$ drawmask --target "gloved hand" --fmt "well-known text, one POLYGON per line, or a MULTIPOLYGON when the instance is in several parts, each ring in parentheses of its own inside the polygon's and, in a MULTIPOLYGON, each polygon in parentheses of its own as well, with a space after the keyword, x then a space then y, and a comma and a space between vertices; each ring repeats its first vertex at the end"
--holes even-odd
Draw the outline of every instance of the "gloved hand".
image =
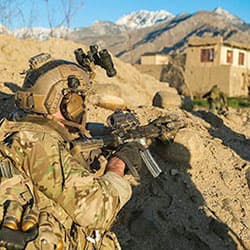
POLYGON ((140 178, 139 172, 142 167, 142 160, 140 155, 140 151, 144 151, 145 149, 140 143, 134 142, 130 142, 120 146, 113 155, 119 158, 123 161, 124 161, 126 165, 125 174, 126 172, 134 176, 135 178, 139 180, 140 178))
POLYGON ((0 247, 4 247, 9 250, 16 249, 24 249, 25 245, 30 241, 34 239, 37 235, 37 228, 36 226, 38 219, 39 214, 37 209, 33 205, 33 197, 29 187, 24 179, 21 175, 15 175, 10 178, 0 178, 0 224, 1 222, 0 231, 0 247))

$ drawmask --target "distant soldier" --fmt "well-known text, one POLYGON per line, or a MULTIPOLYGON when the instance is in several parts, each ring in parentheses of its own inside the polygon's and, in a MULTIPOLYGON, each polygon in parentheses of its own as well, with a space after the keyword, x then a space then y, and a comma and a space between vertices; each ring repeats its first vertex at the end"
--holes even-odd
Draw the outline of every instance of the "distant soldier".
POLYGON ((210 113, 211 112, 219 114, 225 114, 228 110, 228 108, 227 99, 225 95, 220 89, 218 86, 219 85, 214 85, 209 92, 205 93, 202 97, 207 99, 209 106, 210 113))

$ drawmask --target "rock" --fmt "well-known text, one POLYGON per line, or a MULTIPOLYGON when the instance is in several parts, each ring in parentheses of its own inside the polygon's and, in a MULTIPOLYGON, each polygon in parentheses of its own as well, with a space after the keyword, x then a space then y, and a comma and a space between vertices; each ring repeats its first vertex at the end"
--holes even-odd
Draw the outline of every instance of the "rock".
POLYGON ((194 162, 198 161, 203 157, 204 147, 202 140, 195 130, 193 129, 188 128, 184 128, 179 131, 176 136, 174 140, 174 143, 169 145, 166 149, 166 155, 167 159, 173 161, 181 163, 187 163, 194 162))
POLYGON ((234 123, 240 125, 238 126, 242 126, 243 121, 241 116, 238 115, 234 112, 229 112, 226 117, 227 117, 227 119, 234 123))
POLYGON ((218 143, 223 143, 222 139, 218 138, 213 138, 214 141, 218 143))
POLYGON ((242 121, 243 123, 247 123, 248 121, 248 114, 245 112, 243 112, 241 116, 242 117, 242 121))
POLYGON ((173 176, 180 174, 178 173, 180 172, 176 169, 171 169, 170 171, 170 175, 173 176))
POLYGON ((93 95, 91 98, 91 103, 100 107, 112 110, 121 109, 123 110, 126 109, 126 105, 123 99, 119 97, 115 96, 107 95, 93 95))
MULTIPOLYGON (((179 131, 175 140, 175 152, 173 147, 170 155, 176 162, 168 161, 166 146, 157 141, 151 148, 156 161, 164 172, 154 180, 146 170, 139 186, 134 188, 133 197, 120 212, 113 228, 118 237, 123 249, 200 249, 204 250, 211 249, 233 250, 238 249, 250 249, 250 201, 250 181, 249 166, 243 165, 250 160, 247 154, 250 136, 250 108, 244 108, 244 115, 234 109, 230 108, 229 117, 217 116, 211 113, 197 111, 192 113, 184 112, 175 108, 165 109, 152 107, 152 99, 156 92, 163 91, 171 92, 175 96, 175 89, 168 88, 167 84, 158 82, 148 75, 141 75, 132 65, 124 63, 114 57, 115 66, 118 73, 114 78, 107 78, 105 71, 99 67, 96 67, 97 73, 93 86, 96 91, 93 95, 99 95, 99 105, 105 104, 100 96, 121 97, 132 110, 135 108, 143 124, 149 120, 173 112, 178 112, 182 117, 186 117, 189 130, 184 133, 184 129, 179 131), (208 216, 218 216, 222 222, 230 227, 230 232, 226 235, 227 229, 223 226, 211 221, 208 216), (194 162, 191 169, 187 169, 187 165, 184 160, 194 162), (187 145, 189 141, 193 142, 194 146, 187 145), (241 247, 239 242, 245 245, 245 248, 241 247), (246 137, 241 139, 240 133, 246 137), (231 239, 236 241, 228 244, 231 239), (219 136, 219 140, 212 135, 219 136), (191 138, 186 138, 187 133, 191 138), (202 143, 198 144, 201 137, 202 143), (158 152, 158 147, 163 149, 158 152), (118 95, 121 88, 121 96, 118 95)), ((14 100, 6 98, 6 94, 11 95, 15 92, 12 85, 3 84, 10 81, 21 86, 24 77, 19 73, 28 68, 28 60, 30 56, 43 52, 49 51, 53 57, 70 60, 74 57, 72 51, 85 45, 59 39, 51 39, 44 41, 40 41, 29 39, 16 39, 12 36, 0 35, 1 61, 0 69, 1 75, 1 109, 0 117, 6 116, 14 108, 14 100)), ((112 111, 108 109, 100 108, 95 105, 87 104, 88 116, 88 121, 106 123, 106 119, 112 111)))
POLYGON ((177 107, 181 107, 181 99, 179 95, 171 92, 165 91, 160 91, 156 93, 153 99, 153 106, 154 106, 162 108, 166 108, 175 106, 177 107))
POLYGON ((162 89, 160 90, 163 91, 164 91, 178 95, 178 93, 176 89, 177 88, 172 87, 168 87, 166 90, 162 89))

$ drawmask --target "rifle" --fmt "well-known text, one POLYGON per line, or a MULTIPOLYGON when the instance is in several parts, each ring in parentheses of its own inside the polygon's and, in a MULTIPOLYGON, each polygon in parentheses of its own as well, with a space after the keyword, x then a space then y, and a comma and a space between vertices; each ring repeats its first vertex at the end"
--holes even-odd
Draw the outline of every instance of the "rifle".
POLYGON ((88 138, 82 138, 76 141, 74 146, 80 147, 83 151, 99 148, 110 151, 123 144, 130 142, 135 142, 139 143, 143 146, 144 150, 140 151, 140 155, 145 164, 152 176, 156 178, 162 171, 152 156, 149 150, 149 145, 152 140, 157 138, 164 142, 169 142, 173 140, 175 135, 177 131, 185 125, 183 121, 178 120, 176 116, 161 116, 145 125, 141 126, 139 121, 133 113, 129 111, 125 112, 119 109, 112 114, 107 118, 108 128, 103 125, 94 123, 87 123, 86 129, 90 131, 90 134, 94 137, 88 138))

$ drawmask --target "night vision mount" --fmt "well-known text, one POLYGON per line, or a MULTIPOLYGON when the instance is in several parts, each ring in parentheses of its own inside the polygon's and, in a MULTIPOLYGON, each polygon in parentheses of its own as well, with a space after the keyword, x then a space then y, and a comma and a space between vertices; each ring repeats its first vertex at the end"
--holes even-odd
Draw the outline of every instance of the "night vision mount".
POLYGON ((96 45, 91 45, 88 52, 86 53, 84 52, 82 48, 79 48, 74 51, 75 57, 79 65, 80 65, 89 72, 94 73, 92 69, 91 64, 97 65, 104 69, 105 69, 106 73, 108 77, 112 77, 116 75, 117 72, 116 72, 111 56, 107 50, 105 49, 98 51, 98 46, 96 45))

